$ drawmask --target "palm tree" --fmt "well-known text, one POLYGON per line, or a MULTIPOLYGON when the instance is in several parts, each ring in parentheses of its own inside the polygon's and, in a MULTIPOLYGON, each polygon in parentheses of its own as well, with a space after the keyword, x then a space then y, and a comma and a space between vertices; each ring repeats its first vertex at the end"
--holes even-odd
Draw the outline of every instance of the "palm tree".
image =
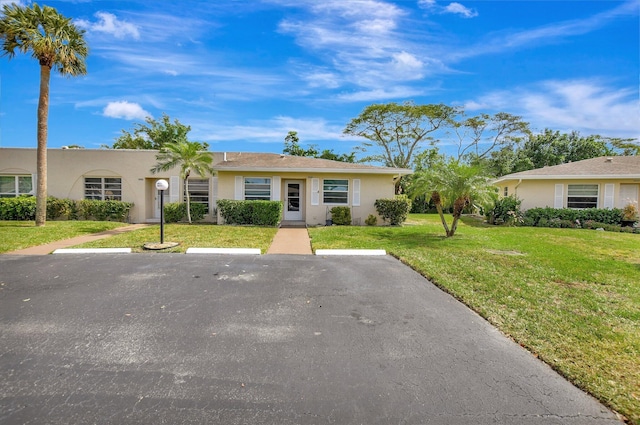
POLYGON ((88 53, 88 47, 83 37, 84 32, 71 23, 71 19, 60 15, 56 9, 47 6, 41 7, 34 3, 32 7, 20 6, 14 3, 3 7, 3 15, 0 19, 0 36, 3 54, 13 58, 17 50, 22 53, 29 53, 40 63, 40 89, 37 116, 37 181, 36 226, 44 226, 46 219, 47 187, 47 143, 50 75, 53 68, 64 76, 74 76, 86 74, 85 60, 88 53))
POLYGON ((479 168, 452 160, 446 163, 438 164, 428 170, 417 172, 409 190, 412 197, 429 194, 437 209, 447 237, 453 236, 457 229, 458 222, 464 209, 473 203, 482 205, 491 199, 491 194, 495 192, 495 188, 490 183, 488 178, 484 176, 479 168), (443 213, 443 207, 449 207, 453 205, 453 219, 451 227, 449 227, 443 213))
POLYGON ((165 172, 176 167, 180 167, 180 177, 184 180, 185 184, 186 206, 188 222, 191 223, 190 200, 188 184, 188 179, 192 171, 203 177, 214 172, 211 166, 213 158, 211 152, 202 151, 203 145, 198 142, 192 142, 184 140, 180 140, 172 143, 166 143, 156 156, 157 163, 155 167, 151 169, 151 173, 165 172))

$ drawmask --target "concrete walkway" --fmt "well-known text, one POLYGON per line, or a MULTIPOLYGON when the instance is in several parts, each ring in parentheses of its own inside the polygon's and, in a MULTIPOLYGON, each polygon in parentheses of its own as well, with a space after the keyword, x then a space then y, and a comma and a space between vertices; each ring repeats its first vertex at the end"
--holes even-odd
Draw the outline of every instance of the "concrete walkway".
POLYGON ((110 230, 98 233, 79 236, 72 238, 53 242, 46 244, 4 253, 8 255, 47 255, 58 249, 66 248, 84 243, 102 239, 111 236, 135 230, 149 226, 148 224, 133 224, 135 225, 125 226, 110 230))
POLYGON ((312 255, 311 244, 307 229, 305 228, 279 228, 266 254, 287 254, 308 255, 312 255))

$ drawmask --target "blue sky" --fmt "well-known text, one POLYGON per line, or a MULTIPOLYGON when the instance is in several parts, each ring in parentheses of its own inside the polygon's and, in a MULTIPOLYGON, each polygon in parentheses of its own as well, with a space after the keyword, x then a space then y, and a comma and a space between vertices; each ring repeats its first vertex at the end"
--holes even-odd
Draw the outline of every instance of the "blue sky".
MULTIPOLYGON (((149 115, 157 119, 164 113, 192 127, 190 139, 208 142, 214 151, 281 152, 287 131, 298 131, 301 142, 349 153, 360 141, 341 135, 346 124, 369 104, 391 102, 441 103, 463 106, 468 114, 506 112, 523 116, 535 132, 547 128, 616 137, 640 137, 639 85, 640 57, 639 1, 542 1, 336 0, 98 1, 45 1, 85 30, 90 51, 87 76, 68 79, 58 76, 52 77, 49 129, 49 147, 77 144, 90 149, 113 143, 115 137, 149 115)), ((12 60, 0 57, 0 147, 35 147, 39 65, 31 57, 19 54, 12 60)))

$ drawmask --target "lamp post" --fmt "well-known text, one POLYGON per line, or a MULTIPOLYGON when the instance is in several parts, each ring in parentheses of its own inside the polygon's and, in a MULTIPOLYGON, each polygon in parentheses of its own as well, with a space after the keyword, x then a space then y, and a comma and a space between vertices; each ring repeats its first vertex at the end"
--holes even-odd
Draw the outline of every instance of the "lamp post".
POLYGON ((160 237, 161 239, 159 243, 164 244, 164 198, 163 193, 169 186, 168 181, 161 179, 156 182, 155 186, 158 191, 158 195, 160 198, 160 237))

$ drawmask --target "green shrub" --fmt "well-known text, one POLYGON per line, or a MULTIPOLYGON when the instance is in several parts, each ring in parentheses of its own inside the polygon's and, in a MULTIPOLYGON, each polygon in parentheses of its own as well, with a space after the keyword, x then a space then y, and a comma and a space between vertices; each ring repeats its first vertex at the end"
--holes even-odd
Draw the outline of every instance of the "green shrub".
POLYGON ((548 227, 548 222, 554 219, 570 221, 575 224, 577 220, 582 223, 589 220, 612 225, 620 225, 622 221, 623 215, 622 210, 618 209, 600 209, 594 208, 578 210, 569 208, 559 209, 547 207, 543 208, 534 208, 527 210, 524 214, 524 218, 527 223, 534 223, 531 225, 538 227, 548 227), (539 224, 542 219, 544 224, 539 224))
POLYGON ((520 209, 521 203, 522 201, 513 195, 495 199, 493 207, 489 210, 485 211, 485 215, 489 224, 506 224, 508 225, 523 224, 523 214, 520 209))
POLYGON ((53 220, 63 218, 72 219, 72 212, 76 210, 75 205, 75 201, 68 199, 61 199, 53 197, 48 197, 47 202, 47 219, 51 219, 53 220))
MULTIPOLYGON (((164 219, 166 223, 173 223, 188 220, 187 214, 186 203, 177 202, 175 203, 168 203, 164 205, 164 219)), ((206 211, 206 207, 204 204, 191 202, 190 207, 191 217, 192 221, 198 221, 204 218, 206 211)))
POLYGON ((374 204, 379 215, 385 222, 388 221, 392 225, 400 225, 407 219, 407 215, 411 208, 411 201, 404 195, 397 195, 393 198, 389 199, 377 199, 374 204))
POLYGON ((351 225, 351 211, 350 207, 344 206, 335 206, 330 211, 333 224, 338 225, 351 225))
POLYGON ((35 220, 36 202, 36 198, 32 196, 18 196, 20 197, 0 198, 0 220, 35 220))
POLYGON ((377 217, 372 214, 370 214, 365 221, 365 224, 369 226, 375 226, 377 223, 377 217))
POLYGON ((272 226, 277 226, 281 219, 283 208, 283 203, 279 201, 257 201, 229 200, 223 199, 217 201, 217 207, 220 214, 226 224, 247 225, 272 226))
POLYGON ((113 221, 127 221, 129 212, 133 204, 127 202, 112 200, 85 200, 77 201, 77 217, 86 220, 113 221))

